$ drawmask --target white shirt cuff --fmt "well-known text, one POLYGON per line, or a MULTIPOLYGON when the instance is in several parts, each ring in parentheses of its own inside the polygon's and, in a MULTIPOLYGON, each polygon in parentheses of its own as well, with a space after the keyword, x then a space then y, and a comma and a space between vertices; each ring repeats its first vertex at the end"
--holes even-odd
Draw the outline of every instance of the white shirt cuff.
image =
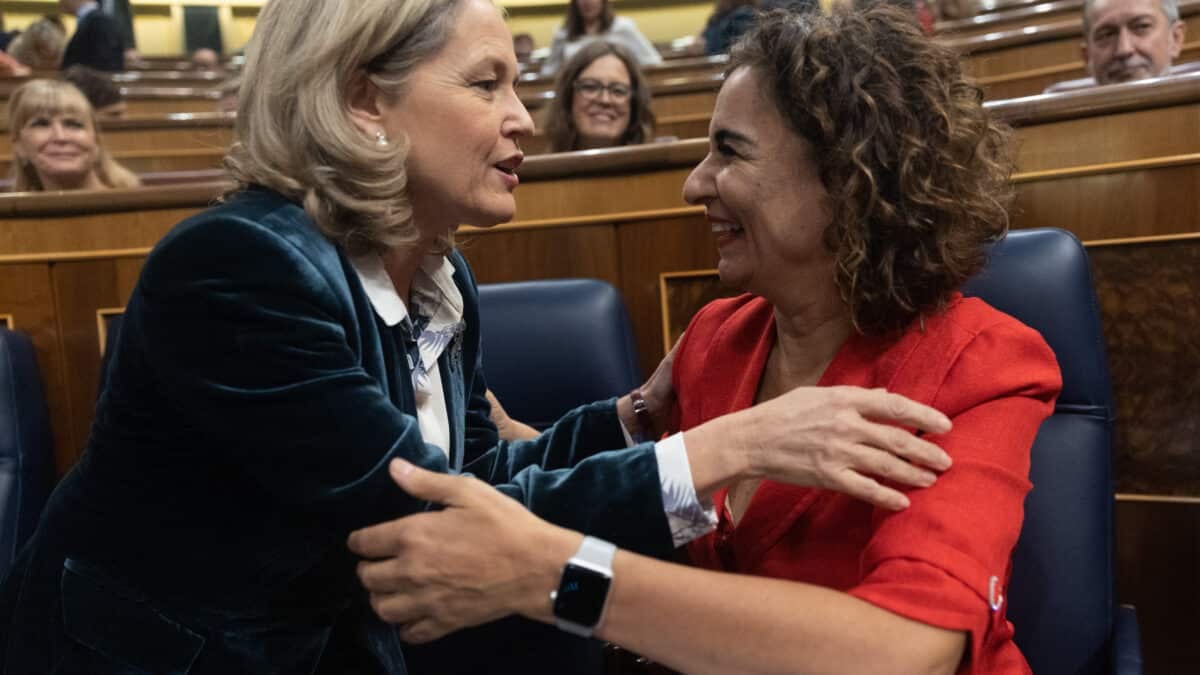
POLYGON ((714 506, 710 500, 701 501, 696 493, 682 433, 677 433, 655 443, 655 452, 658 466, 664 509, 672 535, 674 546, 678 547, 702 536, 715 529, 718 521, 714 506))

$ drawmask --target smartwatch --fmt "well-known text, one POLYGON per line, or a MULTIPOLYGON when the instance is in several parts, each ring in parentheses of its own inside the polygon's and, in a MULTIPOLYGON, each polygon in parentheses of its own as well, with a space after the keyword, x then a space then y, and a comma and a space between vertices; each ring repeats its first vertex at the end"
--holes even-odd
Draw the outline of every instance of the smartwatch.
POLYGON ((579 549, 564 567, 558 589, 551 594, 556 627, 579 637, 589 638, 603 618, 612 579, 612 561, 617 549, 613 544, 593 537, 585 537, 579 549))

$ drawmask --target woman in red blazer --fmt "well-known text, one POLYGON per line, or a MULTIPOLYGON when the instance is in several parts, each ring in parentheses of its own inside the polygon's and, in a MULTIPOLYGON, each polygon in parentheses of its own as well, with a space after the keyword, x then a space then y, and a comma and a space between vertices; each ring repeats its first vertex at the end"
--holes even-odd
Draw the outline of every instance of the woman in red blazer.
MULTIPOLYGON (((607 603, 596 629, 601 637, 688 673, 812 672, 825 673, 1028 673, 1005 615, 1010 558, 1020 532, 1032 441, 1062 387, 1055 357, 1038 333, 977 299, 962 298, 958 288, 984 264, 984 245, 1005 233, 1009 169, 1008 132, 982 108, 980 90, 963 79, 957 55, 925 38, 912 18, 891 7, 834 11, 833 16, 771 13, 735 49, 711 120, 709 153, 683 187, 687 202, 704 206, 719 251, 721 280, 747 294, 713 303, 698 312, 675 350, 673 373, 681 429, 689 430, 732 411, 746 409, 806 386, 883 388, 937 408, 953 420, 953 430, 930 438, 951 455, 953 466, 921 488, 900 487, 909 506, 893 511, 818 485, 804 487, 763 480, 742 481, 715 493, 716 529, 690 544, 691 569, 619 552, 613 557, 607 603)), ((469 484, 417 471, 399 477, 406 490, 459 507, 413 518, 406 553, 386 564, 402 566, 433 559, 452 568, 468 559, 530 571, 510 607, 529 616, 549 621, 557 610, 538 591, 554 590, 565 551, 580 535, 546 526, 469 484), (462 551, 430 541, 421 519, 454 520, 453 532, 476 523, 486 550, 462 551), (521 550, 511 542, 561 542, 521 550)), ((375 593, 376 607, 400 623, 446 631, 456 620, 437 584, 413 572, 399 602, 389 598, 380 570, 367 567, 359 575, 375 593)), ((882 467, 873 490, 896 486, 882 467)), ((369 549, 375 534, 356 534, 353 544, 369 549)))

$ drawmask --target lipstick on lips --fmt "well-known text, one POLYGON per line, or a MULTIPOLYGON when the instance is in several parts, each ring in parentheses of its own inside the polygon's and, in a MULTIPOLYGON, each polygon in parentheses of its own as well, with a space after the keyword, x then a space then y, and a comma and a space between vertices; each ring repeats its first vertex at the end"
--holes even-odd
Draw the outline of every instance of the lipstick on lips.
POLYGON ((517 153, 493 165, 496 170, 500 172, 507 186, 512 189, 519 185, 519 178, 516 172, 519 167, 524 161, 524 154, 518 151, 517 153))
POLYGON ((741 237, 744 232, 744 228, 736 223, 719 217, 715 217, 711 214, 706 214, 707 221, 708 220, 718 248, 727 244, 741 237))

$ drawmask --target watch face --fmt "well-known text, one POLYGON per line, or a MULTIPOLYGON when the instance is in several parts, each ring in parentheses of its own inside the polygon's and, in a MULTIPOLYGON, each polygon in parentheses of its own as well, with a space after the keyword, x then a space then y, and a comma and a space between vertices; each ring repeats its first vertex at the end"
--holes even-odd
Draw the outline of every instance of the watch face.
POLYGON ((609 576, 586 567, 568 563, 564 569, 562 579, 554 601, 554 613, 556 617, 580 625, 590 627, 595 626, 601 618, 611 581, 609 576))

